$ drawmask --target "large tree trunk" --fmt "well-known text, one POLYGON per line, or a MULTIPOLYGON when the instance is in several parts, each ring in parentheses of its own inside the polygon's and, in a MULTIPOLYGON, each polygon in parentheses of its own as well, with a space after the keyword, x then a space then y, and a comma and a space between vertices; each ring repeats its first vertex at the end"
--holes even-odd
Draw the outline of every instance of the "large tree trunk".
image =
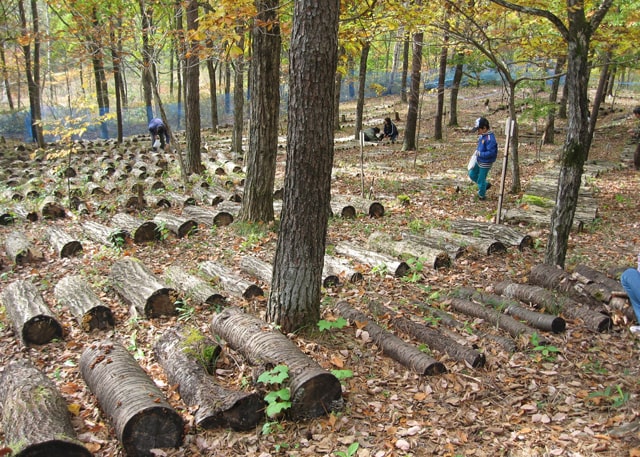
POLYGON ((455 57, 456 61, 455 68, 451 90, 450 97, 450 109, 448 126, 453 127, 458 126, 457 108, 458 96, 459 93, 463 75, 463 71, 464 65, 462 61, 464 55, 460 53, 455 57))
POLYGON ((159 282, 155 275, 140 261, 127 256, 112 264, 109 276, 111 285, 125 303, 131 307, 132 314, 150 318, 165 316, 170 316, 176 314, 176 303, 178 299, 178 295, 176 291, 159 282))
MULTIPOLYGON (((424 34, 421 32, 413 34, 413 48, 411 80, 411 85, 409 93, 409 99, 403 146, 401 150, 406 151, 417 149, 418 115, 419 113, 420 93, 421 69, 422 65, 422 44, 424 34)), ((416 1, 416 3, 421 3, 421 1, 416 1)))
POLYGON ((170 329, 161 335, 154 346, 154 353, 164 370, 171 385, 177 384, 180 395, 186 404, 197 409, 194 415, 196 426, 206 429, 223 427, 238 431, 246 431, 255 428, 264 416, 265 402, 259 394, 230 390, 216 383, 211 373, 215 367, 209 365, 215 362, 215 350, 220 353, 220 347, 209 338, 203 337, 195 342, 193 337, 180 329, 170 329), (205 352, 209 349, 214 351, 210 360, 205 352))
MULTIPOLYGON (((244 59, 244 55, 240 55, 233 61, 234 75, 233 100, 233 118, 234 118, 231 142, 231 150, 235 155, 235 157, 243 157, 243 141, 244 119, 244 70, 245 64, 244 59)), ((244 51, 244 31, 238 26, 238 32, 241 37, 236 46, 244 51)))
POLYGON ((155 63, 152 58, 153 50, 149 41, 152 23, 152 17, 153 9, 147 7, 144 0, 138 0, 141 17, 142 59, 141 71, 142 79, 143 98, 145 106, 147 125, 153 118, 153 94, 152 85, 155 84, 155 63))
POLYGON ((54 289, 54 295, 58 304, 67 307, 74 316, 80 326, 85 332, 89 332, 95 329, 107 329, 115 327, 115 320, 111 309, 101 301, 97 295, 91 288, 87 282, 86 278, 76 275, 69 275, 62 278, 56 285, 54 289))
MULTIPOLYGON (((201 136, 200 105, 199 60, 198 53, 199 43, 190 41, 186 43, 186 47, 189 51, 187 56, 185 56, 185 71, 186 75, 185 82, 186 140, 187 146, 186 159, 185 164, 186 168, 185 172, 187 175, 200 174, 204 169, 201 159, 201 136)), ((198 27, 198 4, 197 0, 189 0, 186 5, 186 10, 187 30, 191 33, 196 31, 198 27)))
POLYGON ((377 346, 382 349, 383 353, 396 361, 402 365, 421 375, 435 375, 444 373, 447 371, 444 365, 420 350, 415 346, 407 343, 395 335, 385 330, 375 323, 365 314, 353 308, 347 302, 343 301, 336 304, 336 311, 342 316, 354 322, 359 322, 362 329, 367 331, 377 346))
POLYGON ((402 103, 407 103, 408 100, 407 95, 407 85, 409 62, 409 58, 410 42, 409 35, 407 32, 403 41, 403 62, 401 76, 401 94, 400 99, 402 103))
POLYGON ((449 39, 448 32, 445 30, 443 34, 443 42, 440 53, 438 72, 437 99, 437 104, 434 122, 434 140, 443 140, 443 135, 444 103, 445 99, 445 88, 447 64, 448 48, 448 43, 449 39))
POLYGON ((267 320, 280 326, 285 334, 306 326, 314 326, 319 321, 323 261, 326 243, 327 224, 330 210, 331 175, 334 154, 333 107, 335 86, 334 77, 337 66, 337 36, 339 13, 339 0, 301 0, 294 4, 294 23, 291 38, 290 63, 290 99, 288 116, 287 153, 282 215, 274 263, 273 281, 267 307, 267 320))
POLYGON ((169 405, 162 392, 139 365, 133 357, 121 344, 111 340, 104 340, 90 345, 82 353, 79 363, 81 373, 87 385, 97 398, 104 413, 110 418, 117 436, 128 456, 135 457, 151 456, 151 449, 174 448, 181 446, 184 436, 184 425, 182 417, 169 405))
POLYGON ((276 330, 270 330, 264 321, 241 311, 237 308, 226 308, 212 318, 211 331, 222 338, 235 350, 243 354, 252 365, 286 365, 289 369, 288 385, 291 393, 291 414, 294 419, 304 419, 322 416, 342 408, 343 404, 341 385, 337 378, 327 371, 306 355, 288 338, 276 330))
POLYGON ((251 116, 249 142, 249 150, 247 156, 247 168, 244 191, 241 219, 246 222, 267 222, 274 221, 273 196, 278 146, 278 136, 280 101, 279 91, 281 38, 277 15, 279 0, 257 0, 258 13, 257 22, 252 31, 252 59, 250 67, 251 75, 249 79, 251 99, 251 116))
POLYGON ((557 102, 561 78, 560 74, 566 62, 566 56, 563 55, 557 58, 554 73, 555 76, 552 80, 552 84, 549 96, 549 103, 552 105, 549 110, 547 117, 543 139, 543 144, 554 144, 555 140, 555 118, 558 111, 557 102))
POLYGON ((5 287, 0 294, 0 300, 4 306, 7 316, 11 322, 15 335, 20 337, 24 345, 28 346, 33 344, 42 345, 47 343, 54 339, 63 337, 63 328, 44 300, 39 291, 34 284, 26 280, 16 280, 5 287))
POLYGON ((69 416, 68 406, 53 382, 27 359, 22 359, 8 364, 0 376, 0 387, 1 423, 4 436, 4 453, 9 449, 9 454, 24 457, 89 457, 93 455, 78 441, 69 416))
POLYGON ((120 31, 121 23, 115 24, 111 21, 110 26, 110 48, 112 60, 114 84, 116 103, 117 143, 123 143, 123 124, 122 99, 124 80, 122 76, 122 68, 121 66, 122 58, 119 52, 121 45, 119 44, 120 34, 116 40, 116 33, 114 29, 120 31))

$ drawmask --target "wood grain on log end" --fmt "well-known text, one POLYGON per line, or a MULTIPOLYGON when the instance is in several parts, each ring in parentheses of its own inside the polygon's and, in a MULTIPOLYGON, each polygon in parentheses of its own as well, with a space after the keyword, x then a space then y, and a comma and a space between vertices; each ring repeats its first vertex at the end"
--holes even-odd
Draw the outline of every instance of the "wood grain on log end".
POLYGON ((225 211, 219 211, 213 218, 213 225, 218 226, 226 226, 230 225, 233 221, 234 220, 233 216, 229 213, 225 211))
POLYGON ((150 242, 155 240, 159 238, 160 232, 156 224, 150 221, 146 221, 139 226, 135 231, 133 239, 135 243, 141 243, 150 242))
POLYGON ((171 316, 177 314, 176 303, 178 299, 178 294, 174 289, 168 288, 161 288, 153 293, 147 300, 145 306, 145 316, 151 318, 165 316, 171 316))
POLYGON ((98 306, 91 309, 83 315, 82 322, 82 328, 85 332, 89 332, 95 329, 103 330, 115 327, 115 320, 112 311, 107 306, 98 306))
POLYGON ((25 344, 27 345, 31 344, 42 345, 47 343, 54 339, 63 337, 63 332, 62 327, 59 322, 50 316, 43 315, 39 315, 32 318, 25 323, 22 329, 22 338, 25 344))
POLYGON ((347 205, 342 208, 341 213, 341 217, 347 219, 355 219, 356 215, 356 211, 355 207, 351 205, 347 205))
POLYGON ((373 202, 370 206, 369 208, 369 212, 368 213, 370 217, 375 218, 379 218, 383 217, 385 212, 384 207, 381 203, 377 202, 373 202))
POLYGON ((64 244, 60 252, 60 258, 66 258, 71 257, 77 254, 82 252, 83 250, 81 243, 77 239, 64 244))
POLYGON ((198 223, 192 220, 188 220, 179 226, 178 231, 178 237, 181 238, 193 233, 197 230, 198 223))
POLYGON ((133 457, 154 455, 149 452, 152 449, 175 448, 181 445, 184 433, 183 429, 184 425, 182 418, 179 414, 165 406, 158 406, 141 410, 127 421, 122 433, 122 443, 127 453, 127 455, 133 457))
POLYGON ((264 292, 262 288, 255 284, 251 284, 242 294, 243 298, 247 299, 247 300, 252 298, 264 296, 264 292))
POLYGON ((340 280, 338 276, 336 275, 327 275, 323 280, 323 287, 327 288, 334 287, 338 286, 340 284, 340 280))
POLYGON ((291 409, 291 415, 294 420, 304 420, 328 415, 332 411, 337 411, 342 409, 344 405, 342 394, 342 388, 340 382, 334 375, 329 372, 316 370, 312 370, 295 379, 296 385, 291 388, 293 396, 292 401, 297 407, 291 409))
POLYGON ((451 265, 451 260, 448 254, 447 254, 443 252, 437 255, 435 259, 433 267, 434 269, 443 268, 449 268, 451 265))
POLYGON ((239 397, 232 407, 223 411, 219 418, 210 416, 196 424, 203 429, 212 429, 222 427, 228 427, 236 431, 247 431, 252 430, 261 422, 264 417, 264 410, 265 404, 263 398, 257 393, 253 393, 239 397))

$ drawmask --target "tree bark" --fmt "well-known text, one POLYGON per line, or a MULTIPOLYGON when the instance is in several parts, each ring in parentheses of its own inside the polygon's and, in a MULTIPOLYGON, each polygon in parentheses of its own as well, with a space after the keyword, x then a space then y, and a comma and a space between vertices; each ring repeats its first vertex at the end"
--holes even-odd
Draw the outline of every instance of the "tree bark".
POLYGON ((179 266, 173 265, 166 268, 164 272, 163 278, 168 284, 181 292, 186 297, 192 300, 194 304, 224 305, 226 301, 226 297, 205 281, 198 277, 190 274, 179 266))
POLYGON ((156 224, 152 221, 142 221, 131 215, 124 213, 118 213, 112 216, 111 223, 118 232, 126 232, 130 234, 134 242, 138 244, 145 243, 157 240, 159 237, 160 233, 156 224))
POLYGON ((83 249, 82 244, 77 240, 72 237, 62 228, 55 226, 49 226, 46 233, 47 239, 50 245, 52 246, 59 258, 65 258, 74 256, 74 255, 82 253, 83 249))
POLYGON ((56 338, 60 340, 63 336, 63 328, 44 300, 39 291, 33 283, 25 280, 16 280, 5 287, 0 294, 0 299, 4 306, 7 315, 13 327, 15 335, 20 337, 25 346, 45 344, 56 338))
POLYGON ((369 308, 372 313, 379 318, 383 315, 389 319, 392 325, 401 331, 422 342, 426 343, 429 347, 447 355, 455 360, 464 362, 473 368, 479 368, 483 367, 486 361, 485 355, 472 348, 464 346, 452 339, 445 336, 437 329, 433 329, 426 325, 415 322, 403 316, 402 312, 395 312, 391 309, 376 302, 369 302, 369 308))
POLYGON ((369 237, 368 242, 368 246, 376 250, 399 258, 407 259, 422 259, 423 264, 431 268, 435 269, 442 268, 449 268, 451 265, 451 260, 448 253, 442 250, 432 248, 425 245, 409 241, 395 241, 390 236, 380 232, 374 232, 369 237))
POLYGON ((24 265, 42 260, 43 256, 38 252, 26 236, 22 232, 13 231, 6 235, 5 242, 5 251, 8 258, 16 265, 24 265))
POLYGON ((130 233, 125 228, 114 229, 93 221, 86 221, 81 224, 83 233, 91 240, 107 246, 116 248, 124 246, 131 237, 130 233))
POLYGON ((243 271, 252 276, 257 278, 265 283, 270 284, 272 280, 272 274, 273 266, 271 264, 251 255, 243 255, 240 260, 240 267, 243 271))
POLYGON ((111 309, 100 300, 87 282, 86 278, 76 275, 69 275, 62 278, 56 285, 54 289, 54 295, 58 304, 69 308, 70 311, 75 317, 83 331, 90 332, 95 329, 107 329, 115 327, 115 320, 111 309))
POLYGON ((344 255, 354 259, 359 262, 368 265, 374 269, 381 267, 396 277, 403 277, 410 271, 410 267, 406 262, 397 260, 391 256, 373 251, 369 251, 349 242, 340 242, 335 247, 336 253, 344 255))
POLYGON ((534 244, 534 238, 530 235, 526 234, 522 234, 515 229, 507 226, 484 222, 463 219, 451 220, 451 230, 458 233, 483 237, 497 240, 508 246, 514 246, 521 250, 532 248, 534 244))
POLYGON ((280 100, 280 63, 281 41, 278 13, 279 0, 256 0, 258 14, 252 32, 252 59, 250 67, 251 75, 249 79, 251 98, 251 117, 249 141, 249 149, 247 157, 247 170, 241 219, 247 222, 268 222, 274 220, 273 199, 278 142, 280 100))
POLYGON ((154 354, 163 368, 171 385, 177 384, 180 395, 186 404, 197 409, 194 415, 196 425, 204 429, 223 428, 230 428, 236 431, 247 431, 255 428, 264 416, 264 401, 258 393, 250 393, 231 390, 217 384, 205 365, 209 363, 209 360, 202 360, 206 355, 202 353, 208 348, 220 348, 211 339, 203 337, 201 341, 190 341, 182 329, 170 329, 163 333, 154 345, 154 354))
POLYGON ((51 380, 27 359, 9 362, 0 376, 0 405, 2 405, 2 428, 4 435, 4 450, 10 449, 10 454, 23 457, 88 457, 92 455, 78 440, 70 419, 67 404, 51 380))
POLYGON ((437 249, 447 251, 451 257, 456 258, 468 251, 474 251, 482 255, 502 254, 507 252, 507 249, 503 243, 495 239, 487 238, 482 238, 443 231, 436 229, 427 229, 423 234, 416 235, 402 231, 402 239, 427 245, 437 249))
POLYGON ((404 341, 395 335, 384 330, 365 314, 353 308, 346 301, 341 301, 336 306, 336 311, 342 316, 354 322, 365 323, 361 328, 367 331, 377 346, 382 349, 383 353, 404 366, 421 375, 436 375, 444 373, 447 371, 444 365, 420 350, 416 347, 404 341))
POLYGON ((152 455, 150 449, 177 448, 182 444, 184 437, 184 425, 182 417, 169 405, 162 392, 121 344, 112 340, 104 340, 92 344, 85 349, 80 358, 79 366, 82 376, 90 390, 94 393, 104 413, 110 418, 117 436, 128 456, 139 457, 152 455))
POLYGON ((175 315, 178 296, 176 291, 159 282, 153 274, 141 261, 129 257, 125 257, 112 264, 109 276, 111 285, 118 294, 131 308, 133 313, 149 318, 175 315))
POLYGON ((153 221, 159 228, 163 226, 179 238, 181 238, 193 234, 198 229, 196 220, 183 218, 167 212, 160 212, 155 215, 153 221))
MULTIPOLYGON (((411 85, 409 93, 409 98, 407 115, 404 138, 402 149, 404 151, 417 150, 417 135, 418 117, 420 98, 420 86, 422 62, 422 45, 424 33, 420 32, 413 35, 411 85)), ((415 4, 422 4, 422 0, 416 0, 415 4)))
MULTIPOLYGON (((185 171, 187 175, 200 174, 204 169, 201 159, 201 133, 200 110, 200 93, 199 50, 200 44, 195 40, 189 39, 185 46, 189 53, 184 57, 185 73, 185 101, 186 141, 187 145, 186 162, 186 169, 185 171)), ((188 0, 185 5, 186 11, 186 15, 187 29, 189 33, 195 33, 198 28, 198 21, 199 17, 197 0, 188 0)))
POLYGON ((229 269, 212 261, 206 261, 201 263, 199 267, 200 271, 206 275, 219 281, 223 288, 232 295, 243 298, 247 300, 264 295, 263 289, 256 284, 251 283, 236 275, 229 269))
POLYGON ((493 285, 496 293, 528 303, 539 309, 544 309, 551 310, 559 308, 562 314, 570 319, 578 319, 582 321, 585 327, 592 331, 599 332, 608 331, 612 326, 612 322, 610 317, 601 313, 592 310, 567 297, 559 299, 551 292, 541 287, 515 283, 506 281, 493 285))
POLYGON ((554 73, 555 76, 552 80, 552 84, 549 95, 549 103, 553 105, 549 110, 547 117, 543 139, 544 144, 555 144, 555 121, 556 113, 558 110, 557 101, 561 78, 560 74, 566 62, 566 56, 562 55, 557 58, 554 73))
POLYGON ((230 225, 234 221, 234 216, 229 212, 222 210, 210 210, 206 208, 195 206, 185 206, 182 212, 185 216, 192 219, 198 223, 205 225, 207 227, 218 226, 218 227, 230 225))
POLYGON ((284 185, 283 207, 274 263, 274 273, 267 308, 267 320, 281 327, 284 333, 288 333, 306 326, 315 326, 320 316, 322 272, 326 241, 327 224, 330 212, 331 176, 334 155, 333 106, 335 87, 333 83, 337 66, 338 44, 337 35, 340 5, 338 0, 302 0, 295 2, 290 54, 290 92, 288 118, 286 167, 284 185))
POLYGON ((356 114, 354 138, 355 140, 359 140, 360 131, 363 129, 363 117, 365 97, 367 66, 368 57, 371 46, 370 42, 366 41, 361 43, 361 49, 358 80, 358 96, 356 104, 356 114))
POLYGON ((300 350, 294 343, 281 333, 268 327, 265 322, 236 308, 225 308, 222 312, 214 315, 211 325, 212 332, 222 338, 235 350, 243 354, 252 365, 268 364, 275 366, 284 363, 289 369, 288 385, 291 393, 291 415, 293 419, 304 419, 318 417, 343 408, 342 389, 340 383, 336 377, 324 369, 300 350))

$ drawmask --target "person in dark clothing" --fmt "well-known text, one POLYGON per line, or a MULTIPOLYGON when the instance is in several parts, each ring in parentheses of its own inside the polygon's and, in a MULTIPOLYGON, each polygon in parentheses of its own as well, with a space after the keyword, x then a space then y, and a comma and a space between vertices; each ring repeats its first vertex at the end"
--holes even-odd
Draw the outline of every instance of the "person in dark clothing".
POLYGON ((378 136, 381 130, 377 127, 373 127, 371 128, 365 129, 363 132, 364 136, 364 140, 368 142, 376 142, 380 141, 378 136))
POLYGON ((475 152, 476 158, 476 162, 472 168, 470 168, 468 174, 471 180, 477 184, 478 188, 478 200, 486 200, 486 192, 490 185, 486 180, 488 174, 493 164, 497 160, 498 148, 497 141, 494 134, 490 129, 489 121, 485 117, 481 117, 476 120, 475 125, 472 131, 478 133, 478 144, 475 152))
POLYGON ((166 145, 170 143, 169 135, 166 127, 162 120, 158 118, 153 118, 149 124, 148 129, 151 135, 151 139, 152 147, 154 151, 157 149, 155 145, 156 140, 159 139, 160 143, 160 147, 164 150, 166 145))
POLYGON ((383 129, 383 133, 381 139, 382 140, 386 139, 390 139, 391 143, 395 143, 399 133, 397 128, 395 124, 391 120, 388 116, 384 120, 383 129))

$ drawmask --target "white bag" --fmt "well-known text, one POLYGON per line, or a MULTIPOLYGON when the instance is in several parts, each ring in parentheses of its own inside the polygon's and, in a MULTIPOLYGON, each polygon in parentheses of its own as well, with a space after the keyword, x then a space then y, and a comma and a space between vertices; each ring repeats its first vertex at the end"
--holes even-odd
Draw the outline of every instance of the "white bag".
POLYGON ((477 155, 475 151, 474 152, 470 158, 469 163, 468 161, 467 169, 470 170, 474 168, 477 162, 477 155))
POLYGON ((160 147, 160 140, 158 139, 157 138, 153 144, 153 148, 156 149, 160 147))

